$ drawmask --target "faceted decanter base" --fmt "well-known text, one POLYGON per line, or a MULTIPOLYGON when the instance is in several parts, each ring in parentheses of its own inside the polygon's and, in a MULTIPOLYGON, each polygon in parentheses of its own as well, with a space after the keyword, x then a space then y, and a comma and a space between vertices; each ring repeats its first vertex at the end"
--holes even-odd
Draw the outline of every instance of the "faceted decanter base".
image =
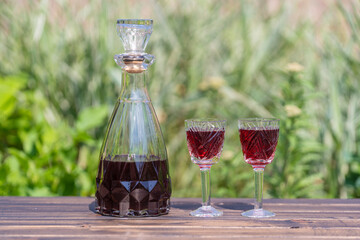
POLYGON ((111 216, 124 217, 158 216, 168 213, 170 206, 171 184, 168 172, 167 160, 142 161, 148 159, 144 156, 134 155, 132 160, 138 160, 134 162, 119 161, 126 159, 128 155, 117 155, 111 160, 103 160, 101 164, 101 170, 103 170, 103 180, 99 179, 97 182, 96 200, 97 212, 103 215, 111 216))
POLYGON ((142 208, 140 211, 140 204, 137 208, 137 210, 129 208, 130 203, 120 203, 118 209, 112 208, 107 208, 104 206, 97 206, 96 208, 96 212, 100 214, 105 216, 120 217, 154 217, 162 215, 168 214, 170 209, 170 200, 168 199, 169 200, 158 202, 151 202, 147 204, 150 207, 146 208, 142 208))

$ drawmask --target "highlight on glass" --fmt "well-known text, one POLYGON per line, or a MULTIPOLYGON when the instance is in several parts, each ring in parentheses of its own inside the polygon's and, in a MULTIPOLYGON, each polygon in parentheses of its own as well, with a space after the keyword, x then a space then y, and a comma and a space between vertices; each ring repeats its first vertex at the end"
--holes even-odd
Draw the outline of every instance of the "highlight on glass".
POLYGON ((191 157, 191 161, 200 167, 202 187, 202 206, 194 211, 190 212, 190 216, 203 217, 213 217, 222 216, 223 212, 212 207, 210 199, 211 194, 210 183, 210 172, 212 165, 217 163, 219 161, 223 146, 224 141, 226 120, 208 119, 193 119, 189 120, 185 120, 185 127, 188 149, 191 157))
POLYGON ((244 160, 253 167, 255 178, 255 198, 254 209, 242 213, 243 216, 255 218, 259 218, 275 216, 275 213, 263 209, 263 174, 266 165, 271 163, 274 158, 279 135, 279 119, 267 118, 250 118, 248 119, 241 119, 238 121, 239 133, 244 160))

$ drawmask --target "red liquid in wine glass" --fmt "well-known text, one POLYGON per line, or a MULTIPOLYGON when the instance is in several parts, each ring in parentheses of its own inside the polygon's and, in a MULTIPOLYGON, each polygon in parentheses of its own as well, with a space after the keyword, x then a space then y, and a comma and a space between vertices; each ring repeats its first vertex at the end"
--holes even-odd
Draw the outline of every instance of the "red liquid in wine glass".
POLYGON ((201 164, 210 165, 216 162, 208 161, 215 157, 221 152, 223 145, 225 130, 203 131, 197 131, 192 129, 186 130, 188 148, 191 155, 196 158, 196 164, 201 164))
POLYGON ((251 129, 240 129, 239 131, 243 154, 245 161, 250 164, 254 167, 264 167, 268 164, 271 163, 274 157, 279 135, 279 129, 263 129, 259 130, 251 129))

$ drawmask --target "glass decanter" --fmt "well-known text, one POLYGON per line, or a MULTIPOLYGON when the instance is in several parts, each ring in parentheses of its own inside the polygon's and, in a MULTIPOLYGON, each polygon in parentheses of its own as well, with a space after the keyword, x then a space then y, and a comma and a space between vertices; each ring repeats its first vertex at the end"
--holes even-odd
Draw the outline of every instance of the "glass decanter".
POLYGON ((99 214, 121 217, 142 216, 156 216, 168 213, 170 206, 171 184, 166 149, 159 123, 146 88, 147 68, 154 62, 154 56, 144 52, 152 31, 153 20, 135 19, 118 19, 117 24, 117 29, 126 53, 114 56, 115 62, 123 69, 121 93, 110 120, 100 153, 100 160, 96 182, 97 186, 96 197, 96 209, 99 214))

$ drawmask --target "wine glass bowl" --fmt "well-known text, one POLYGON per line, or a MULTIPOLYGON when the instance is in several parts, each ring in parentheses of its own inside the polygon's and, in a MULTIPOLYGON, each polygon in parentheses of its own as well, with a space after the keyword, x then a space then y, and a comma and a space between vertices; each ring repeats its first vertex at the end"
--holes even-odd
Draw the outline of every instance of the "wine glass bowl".
POLYGON ((222 212, 212 207, 210 203, 210 170, 212 165, 218 162, 222 151, 225 133, 225 128, 226 120, 208 119, 192 119, 190 120, 185 120, 185 127, 187 143, 192 162, 196 164, 200 167, 202 186, 202 207, 190 212, 190 215, 198 217, 211 217, 222 216, 222 212))
POLYGON ((220 157, 224 139, 225 130, 221 128, 209 126, 203 126, 201 128, 194 126, 186 130, 187 139, 187 143, 191 159, 195 164, 207 166, 208 165, 210 166, 218 162, 220 157))
POLYGON ((272 162, 274 158, 279 135, 279 120, 270 118, 250 118, 248 119, 241 119, 238 121, 239 125, 239 133, 240 139, 244 160, 252 166, 255 174, 255 201, 254 210, 250 210, 242 213, 243 216, 257 218, 276 216, 274 213, 267 211, 262 208, 262 198, 263 176, 264 169, 266 165, 272 162))

